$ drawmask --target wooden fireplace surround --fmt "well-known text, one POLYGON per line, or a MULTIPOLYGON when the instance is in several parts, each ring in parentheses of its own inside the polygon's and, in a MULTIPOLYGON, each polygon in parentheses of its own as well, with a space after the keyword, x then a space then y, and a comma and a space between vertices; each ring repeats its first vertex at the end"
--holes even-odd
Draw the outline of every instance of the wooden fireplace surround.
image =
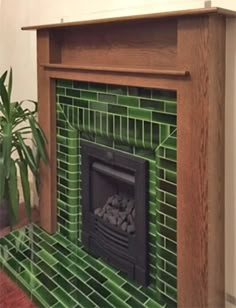
POLYGON ((41 166, 40 209, 40 221, 42 228, 51 233, 56 232, 56 114, 55 79, 59 78, 86 81, 177 90, 177 228, 177 286, 179 307, 224 307, 224 109, 225 87, 225 28, 226 16, 234 16, 235 12, 214 8, 107 19, 28 27, 22 28, 26 30, 37 29, 38 86, 39 120, 48 140, 47 150, 50 164, 41 166))

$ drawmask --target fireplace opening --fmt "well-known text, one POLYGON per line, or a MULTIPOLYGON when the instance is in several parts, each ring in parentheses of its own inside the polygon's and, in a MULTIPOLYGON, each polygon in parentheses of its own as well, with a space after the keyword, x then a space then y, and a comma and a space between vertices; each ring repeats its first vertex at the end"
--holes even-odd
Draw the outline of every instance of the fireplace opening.
POLYGON ((145 286, 148 284, 147 247, 147 206, 148 202, 147 198, 148 194, 148 162, 144 159, 115 150, 93 144, 83 141, 81 145, 82 153, 82 241, 86 249, 94 255, 103 257, 106 261, 128 275, 129 278, 145 286))

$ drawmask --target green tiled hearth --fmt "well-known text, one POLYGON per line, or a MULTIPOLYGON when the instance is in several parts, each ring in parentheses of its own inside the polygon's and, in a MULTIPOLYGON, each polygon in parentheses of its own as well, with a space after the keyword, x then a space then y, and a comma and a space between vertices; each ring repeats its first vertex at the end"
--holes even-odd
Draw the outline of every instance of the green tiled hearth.
POLYGON ((139 287, 126 279, 120 272, 107 265, 99 258, 95 258, 87 254, 80 245, 76 245, 58 233, 50 236, 36 225, 31 225, 18 231, 13 232, 0 240, 0 262, 2 269, 8 273, 10 277, 20 285, 32 299, 38 307, 70 307, 83 307, 124 308, 135 307, 157 308, 166 306, 160 304, 157 292, 151 287, 145 288, 139 287))
POLYGON ((3 267, 27 292, 40 307, 122 307, 176 307, 177 295, 177 253, 176 230, 177 221, 176 210, 176 92, 154 89, 94 83, 66 80, 58 80, 56 85, 57 103, 57 204, 58 233, 51 236, 35 225, 22 230, 14 232, 0 240, 1 246, 0 254, 3 267), (149 277, 150 285, 147 289, 137 285, 128 280, 126 276, 108 265, 100 259, 95 258, 85 252, 81 244, 81 139, 101 146, 117 150, 149 160, 148 248, 149 277))

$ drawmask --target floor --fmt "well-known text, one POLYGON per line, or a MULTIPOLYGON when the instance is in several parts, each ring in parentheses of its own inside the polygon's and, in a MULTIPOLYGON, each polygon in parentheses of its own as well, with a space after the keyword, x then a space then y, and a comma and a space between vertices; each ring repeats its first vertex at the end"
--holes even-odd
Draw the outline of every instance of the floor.
POLYGON ((150 287, 144 288, 136 285, 130 281, 119 272, 106 264, 99 258, 90 257, 81 247, 70 242, 60 234, 49 235, 41 229, 35 223, 18 231, 15 231, 0 239, 0 263, 4 271, 15 280, 28 295, 38 307, 51 307, 55 308, 62 307, 74 308, 80 307, 93 308, 91 307, 116 308, 120 307, 129 308, 159 308, 164 306, 159 303, 158 295, 157 291, 150 287))
POLYGON ((36 307, 24 293, 15 283, 8 278, 5 273, 1 272, 0 273, 0 306, 6 308, 17 308, 15 307, 24 308, 32 308, 36 307))

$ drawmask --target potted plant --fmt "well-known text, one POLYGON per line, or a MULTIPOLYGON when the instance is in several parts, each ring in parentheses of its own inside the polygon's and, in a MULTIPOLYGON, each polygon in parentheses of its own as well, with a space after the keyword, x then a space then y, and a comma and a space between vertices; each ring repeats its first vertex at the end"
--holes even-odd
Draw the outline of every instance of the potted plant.
POLYGON ((17 222, 19 203, 19 195, 17 179, 20 178, 22 188, 24 203, 29 221, 31 220, 31 204, 29 178, 29 171, 30 169, 36 182, 38 184, 39 163, 41 159, 46 163, 47 159, 45 150, 46 138, 35 117, 37 110, 37 104, 33 101, 29 101, 11 102, 12 82, 12 68, 10 71, 6 71, 0 78, 0 229, 9 223, 11 227, 17 222), (33 145, 34 150, 33 152, 30 143, 33 145), (32 108, 28 109, 30 103, 32 108))

